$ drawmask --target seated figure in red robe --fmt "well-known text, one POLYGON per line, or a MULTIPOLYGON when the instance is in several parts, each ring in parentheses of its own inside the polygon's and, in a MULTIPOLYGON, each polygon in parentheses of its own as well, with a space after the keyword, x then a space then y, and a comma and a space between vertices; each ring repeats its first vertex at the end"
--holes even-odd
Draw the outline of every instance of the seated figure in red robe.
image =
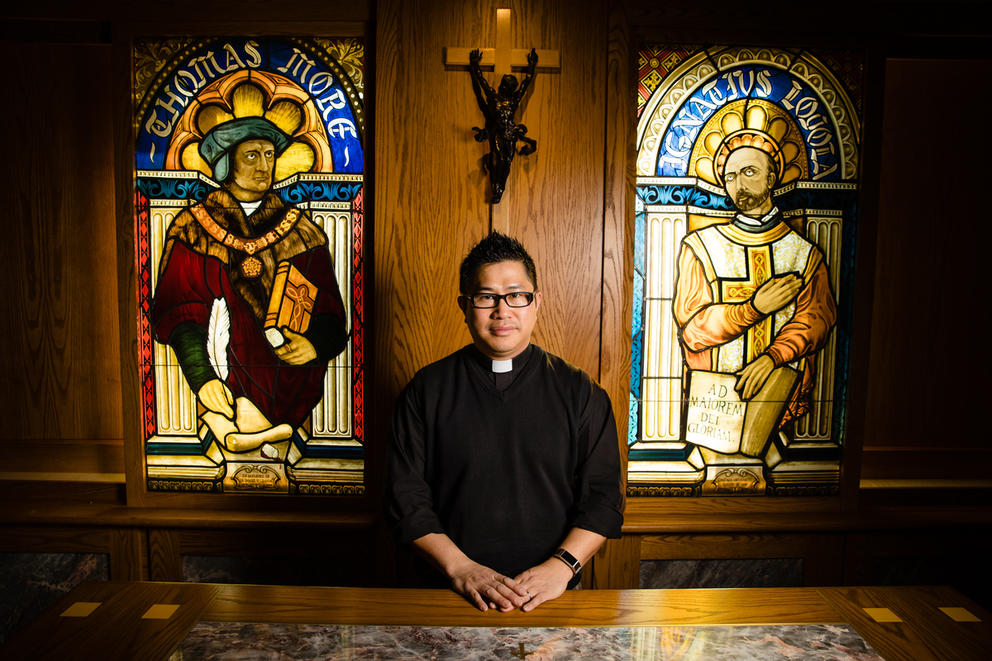
POLYGON ((173 347, 185 378, 207 411, 234 421, 241 403, 245 401, 270 424, 298 428, 321 398, 328 361, 345 349, 348 337, 344 307, 334 274, 326 235, 304 212, 286 204, 272 190, 275 161, 291 143, 291 138, 263 117, 244 117, 222 123, 205 135, 199 151, 223 186, 176 216, 166 234, 151 318, 156 339, 173 347), (281 344, 266 337, 265 319, 277 270, 285 261, 294 266, 316 289, 307 329, 302 332, 281 328, 281 344))

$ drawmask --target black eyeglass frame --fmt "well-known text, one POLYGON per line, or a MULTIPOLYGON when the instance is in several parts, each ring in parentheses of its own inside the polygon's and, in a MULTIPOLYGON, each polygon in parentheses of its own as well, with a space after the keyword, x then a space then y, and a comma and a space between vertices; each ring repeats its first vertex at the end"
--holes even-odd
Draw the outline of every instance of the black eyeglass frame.
POLYGON ((458 298, 468 302, 474 309, 494 309, 499 307, 500 300, 505 302, 507 306, 513 309, 519 309, 528 307, 534 302, 535 292, 519 291, 513 291, 503 294, 487 293, 481 293, 470 295, 463 295, 458 298), (484 296, 494 298, 494 305, 481 306, 476 304, 475 299, 476 296, 484 296), (515 305, 511 304, 507 297, 510 296, 518 296, 523 295, 527 301, 525 305, 515 305))

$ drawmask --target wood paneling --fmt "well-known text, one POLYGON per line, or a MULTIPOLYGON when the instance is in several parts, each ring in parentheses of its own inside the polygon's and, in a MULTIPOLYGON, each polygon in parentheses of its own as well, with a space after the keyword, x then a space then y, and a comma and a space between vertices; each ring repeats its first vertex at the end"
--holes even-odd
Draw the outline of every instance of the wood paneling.
POLYGON ((874 286, 861 476, 867 479, 986 478, 992 468, 992 449, 983 416, 975 412, 978 378, 992 366, 992 354, 987 343, 964 343, 964 330, 987 325, 989 315, 976 290, 983 277, 984 253, 991 233, 974 191, 982 189, 988 176, 987 157, 968 136, 969 128, 979 126, 990 97, 986 86, 974 83, 992 74, 989 60, 927 59, 890 59, 886 62, 874 286), (957 137, 921 139, 921 127, 963 127, 957 137), (954 99, 929 97, 921 90, 956 90, 970 90, 954 99))
POLYGON ((0 297, 0 336, 5 340, 0 356, 0 414, 5 422, 1 436, 5 439, 122 439, 120 391, 114 208, 113 203, 113 135, 110 87, 110 48, 76 44, 0 43, 0 55, 9 66, 0 137, 10 150, 2 165, 3 186, 0 205, 7 213, 5 238, 0 242, 0 262, 9 275, 0 297))
POLYGON ((877 235, 879 165, 883 130, 880 119, 882 114, 884 91, 884 50, 877 42, 865 48, 863 107, 857 219, 854 262, 854 293, 851 302, 851 338, 848 358, 846 423, 843 454, 841 464, 841 496, 845 509, 851 510, 858 506, 867 393, 869 386, 868 358, 870 346, 872 301, 868 295, 874 283, 874 257, 877 235))
POLYGON ((834 498, 780 498, 758 497, 688 498, 654 498, 640 497, 628 499, 625 513, 624 532, 634 533, 711 531, 715 528, 725 530, 727 526, 743 530, 791 530, 800 529, 813 530, 827 525, 834 520, 844 520, 838 500, 834 498))
MULTIPOLYGON (((297 21, 302 22, 318 20, 361 21, 370 20, 372 3, 367 0, 298 0, 290 4, 274 3, 267 0, 247 0, 211 2, 205 3, 199 0, 173 0, 166 6, 127 2, 126 0, 95 0, 83 4, 70 0, 43 0, 33 3, 24 3, 5 8, 4 17, 27 17, 22 22, 34 22, 47 26, 49 32, 58 30, 61 24, 75 25, 81 21, 98 19, 124 21, 136 20, 153 21, 157 24, 184 22, 190 31, 202 26, 216 34, 218 29, 233 33, 232 24, 236 23, 239 29, 254 21, 269 23, 267 34, 276 34, 289 22, 297 21)), ((25 36, 13 32, 11 36, 25 36)))
MULTIPOLYGON (((484 122, 473 95, 468 72, 443 68, 444 46, 489 46, 495 42, 495 2, 401 2, 390 0, 378 4, 375 270, 377 375, 386 406, 419 367, 446 355, 470 341, 456 303, 459 263, 471 246, 488 232, 487 183, 480 161, 488 146, 474 142, 472 128, 484 122)), ((533 89, 517 114, 538 144, 536 154, 515 157, 502 204, 509 205, 510 233, 521 240, 535 259, 544 302, 533 340, 598 377, 602 277, 605 30, 589 30, 590 25, 602 25, 605 14, 599 2, 520 2, 510 2, 513 46, 559 49, 562 62, 561 73, 538 73, 533 89)))
POLYGON ((0 538, 0 551, 6 552, 83 553, 109 553, 111 544, 107 529, 39 526, 4 526, 0 538))
POLYGON ((583 587, 599 589, 627 589, 639 587, 639 575, 641 555, 641 535, 626 535, 616 540, 608 539, 594 557, 594 561, 589 571, 584 570, 583 587))
POLYGON ((132 82, 132 36, 128 30, 117 26, 115 30, 112 60, 114 86, 110 93, 113 100, 115 163, 114 170, 118 276, 117 302, 119 317, 131 323, 120 323, 118 330, 121 353, 120 364, 122 415, 125 434, 124 455, 126 476, 126 503, 137 506, 144 506, 145 480, 143 416, 140 382, 137 313, 138 294, 137 283, 137 251, 134 218, 134 146, 132 82))
MULTIPOLYGON (((263 527, 257 526, 246 529, 175 529, 153 528, 148 531, 149 575, 152 580, 176 581, 204 579, 188 575, 183 564, 183 556, 205 556, 215 558, 220 565, 228 564, 225 559, 232 559, 236 564, 248 558, 266 558, 267 562, 279 565, 266 571, 266 580, 254 578, 240 580, 255 582, 298 584, 303 581, 318 585, 378 585, 381 581, 380 574, 388 570, 380 561, 384 552, 376 547, 376 530, 336 529, 332 526, 325 527, 277 525, 263 527)), ((235 567, 232 572, 236 581, 239 570, 235 567)))
MULTIPOLYGON (((989 448, 987 422, 975 407, 982 397, 978 383, 992 364, 989 342, 964 342, 966 331, 988 327, 989 307, 979 292, 985 279, 990 230, 981 194, 988 180, 988 157, 977 136, 990 98, 988 86, 980 83, 992 77, 992 61, 889 59, 886 70, 875 287, 864 447, 907 448, 920 450, 916 468, 925 473, 928 468, 927 453, 930 448, 989 448)), ((988 460, 981 465, 962 461, 957 468, 959 478, 987 475, 988 460)), ((864 477, 888 477, 881 462, 864 468, 864 477)))
POLYGON ((535 342, 599 378, 603 249, 603 153, 605 122, 605 13, 603 4, 593 0, 520 3, 515 12, 528 28, 519 38, 520 43, 543 45, 561 50, 561 73, 540 75, 521 118, 539 143, 537 153, 523 159, 510 192, 510 229, 522 240, 536 261, 544 301, 534 338, 535 342))
POLYGON ((641 559, 723 559, 757 557, 776 558, 801 557, 810 546, 824 542, 826 538, 814 535, 808 536, 783 534, 769 535, 742 535, 695 535, 643 536, 641 543, 641 559))
POLYGON ((633 196, 635 143, 634 139, 635 113, 628 92, 633 89, 632 53, 630 49, 630 31, 622 5, 614 5, 609 12, 607 61, 603 247, 603 287, 602 292, 600 378, 611 399, 617 424, 623 473, 626 478, 631 354, 632 281, 634 248, 634 201, 633 196))
POLYGON ((470 34, 471 28, 486 29, 495 39, 495 13, 476 8, 442 6, 438 3, 390 1, 380 3, 377 36, 377 95, 375 275, 377 337, 375 343, 378 384, 391 400, 418 368, 445 355, 465 342, 456 303, 458 263, 467 247, 485 231, 487 216, 482 204, 483 180, 476 174, 478 149, 472 149, 470 123, 479 119, 464 117, 464 110, 474 104, 466 72, 446 72, 441 64, 443 46, 465 44, 480 37, 470 34))
POLYGON ((992 569, 988 565, 985 539, 989 536, 989 524, 972 526, 944 527, 920 525, 913 529, 886 531, 877 530, 848 535, 845 547, 845 584, 886 584, 935 583, 950 584, 966 591, 977 588, 982 594, 982 600, 989 603, 988 594, 992 587, 992 569))
POLYGON ((145 530, 130 528, 109 530, 110 541, 112 550, 110 568, 110 579, 115 580, 142 580, 148 578, 148 551, 147 534, 145 530))
MULTIPOLYGON (((85 479, 94 476, 68 474, 67 479, 53 479, 57 476, 43 476, 39 479, 37 472, 18 474, 0 473, 0 502, 30 503, 36 507, 35 514, 43 512, 53 507, 58 508, 68 503, 83 502, 94 508, 102 508, 122 504, 124 500, 123 482, 119 480, 85 479)), ((6 508, 3 513, 8 514, 19 510, 16 508, 6 508)))
POLYGON ((32 439, 27 447, 22 439, 0 439, 0 455, 5 457, 0 475, 9 480, 19 474, 26 480, 31 475, 34 479, 43 480, 49 477, 64 479, 73 474, 91 476, 95 479, 124 482, 124 449, 120 439, 47 438, 43 439, 32 439))
POLYGON ((183 581, 183 575, 179 535, 178 531, 166 529, 151 529, 148 534, 148 545, 149 579, 156 581, 183 581))

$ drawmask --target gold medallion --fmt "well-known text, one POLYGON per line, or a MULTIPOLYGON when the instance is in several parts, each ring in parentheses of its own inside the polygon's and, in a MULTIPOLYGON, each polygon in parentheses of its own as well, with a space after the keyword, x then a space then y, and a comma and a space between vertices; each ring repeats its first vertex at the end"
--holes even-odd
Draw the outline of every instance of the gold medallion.
POLYGON ((256 278, 261 274, 262 268, 262 262, 257 258, 253 256, 250 256, 242 261, 240 268, 243 275, 248 278, 256 278))

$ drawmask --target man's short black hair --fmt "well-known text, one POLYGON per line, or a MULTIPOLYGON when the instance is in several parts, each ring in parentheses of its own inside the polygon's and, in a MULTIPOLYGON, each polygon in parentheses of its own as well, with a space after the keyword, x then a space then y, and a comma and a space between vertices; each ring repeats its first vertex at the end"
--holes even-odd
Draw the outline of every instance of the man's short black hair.
POLYGON ((532 259, 520 242, 513 238, 494 231, 474 246, 462 261, 459 274, 459 292, 464 295, 471 295, 476 284, 478 273, 483 266, 506 261, 518 261, 523 264, 526 272, 536 291, 538 286, 537 281, 536 269, 532 259))

